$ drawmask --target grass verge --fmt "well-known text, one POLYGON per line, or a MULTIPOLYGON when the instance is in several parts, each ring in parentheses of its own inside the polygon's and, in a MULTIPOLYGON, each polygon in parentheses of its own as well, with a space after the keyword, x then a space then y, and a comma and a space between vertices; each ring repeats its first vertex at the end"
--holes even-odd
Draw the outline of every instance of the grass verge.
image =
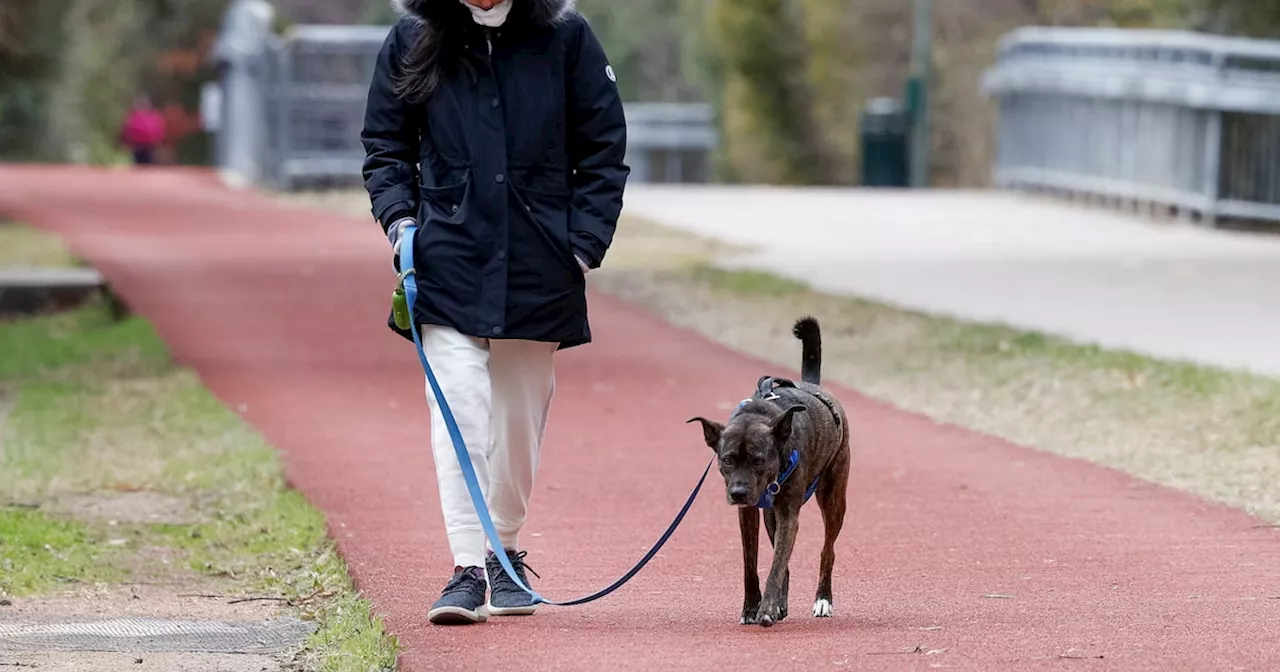
POLYGON ((389 670, 395 667, 397 646, 357 593, 326 532, 323 516, 284 483, 278 456, 257 434, 207 392, 193 372, 173 366, 162 342, 146 322, 136 317, 116 322, 104 300, 67 313, 0 323, 0 467, 0 592, 17 598, 92 583, 215 581, 229 593, 271 595, 319 627, 293 665, 307 669, 389 670))
POLYGON ((0 222, 0 268, 8 266, 24 266, 69 267, 77 265, 76 261, 59 239, 25 226, 0 222))
POLYGON ((101 555, 97 550, 104 540, 86 526, 75 521, 61 520, 36 510, 28 510, 21 507, 12 507, 0 511, 0 565, 3 570, 3 592, 19 596, 48 588, 61 582, 118 580, 123 574, 118 568, 101 562, 101 555))

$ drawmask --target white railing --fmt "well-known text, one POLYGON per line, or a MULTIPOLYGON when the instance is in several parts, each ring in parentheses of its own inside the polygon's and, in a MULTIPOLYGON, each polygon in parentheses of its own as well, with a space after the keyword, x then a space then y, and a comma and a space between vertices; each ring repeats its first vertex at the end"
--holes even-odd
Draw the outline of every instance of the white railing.
POLYGON ((1280 221, 1280 42, 1220 37, 1186 32, 1108 29, 1033 28, 1015 30, 1001 39, 997 62, 985 75, 982 88, 999 102, 998 149, 993 179, 1005 188, 1038 188, 1102 197, 1130 206, 1160 206, 1178 209, 1212 224, 1225 219, 1280 221))

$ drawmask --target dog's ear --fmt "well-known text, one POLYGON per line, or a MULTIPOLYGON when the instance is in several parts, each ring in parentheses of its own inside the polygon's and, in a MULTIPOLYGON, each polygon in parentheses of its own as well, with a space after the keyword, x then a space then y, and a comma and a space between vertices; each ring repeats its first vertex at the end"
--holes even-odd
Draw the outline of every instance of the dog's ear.
POLYGON ((704 435, 704 439, 707 445, 714 450, 717 450, 721 435, 724 429, 724 425, 702 417, 695 417, 688 420, 686 424, 692 423, 696 421, 701 423, 704 435))
POLYGON ((776 443, 780 448, 785 443, 791 434, 793 426, 793 417, 795 413, 808 410, 804 405, 796 404, 785 409, 771 421, 770 426, 772 433, 776 443))

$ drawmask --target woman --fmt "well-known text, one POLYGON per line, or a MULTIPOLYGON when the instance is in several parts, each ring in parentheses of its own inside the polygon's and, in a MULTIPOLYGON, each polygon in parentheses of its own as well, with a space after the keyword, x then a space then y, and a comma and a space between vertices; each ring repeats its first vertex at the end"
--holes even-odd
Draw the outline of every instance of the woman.
POLYGON ((126 117, 121 129, 120 138, 121 143, 130 149, 135 165, 150 165, 156 162, 155 151, 164 142, 166 131, 166 123, 164 117, 153 107, 149 98, 141 94, 135 98, 134 105, 126 117))
MULTIPOLYGON (((612 241, 627 176, 625 121, 614 74, 596 37, 569 0, 401 0, 395 4, 402 15, 380 52, 369 94, 362 140, 367 154, 363 173, 374 213, 398 256, 405 225, 419 224, 413 245, 419 295, 413 310, 426 354, 460 427, 499 534, 520 577, 528 585, 518 537, 526 517, 554 386, 553 355, 558 350, 590 342, 584 274, 600 265, 612 241)), ((441 415, 428 386, 436 476, 455 570, 428 615, 433 624, 483 623, 489 615, 532 615, 536 605, 507 577, 487 545, 441 415)))

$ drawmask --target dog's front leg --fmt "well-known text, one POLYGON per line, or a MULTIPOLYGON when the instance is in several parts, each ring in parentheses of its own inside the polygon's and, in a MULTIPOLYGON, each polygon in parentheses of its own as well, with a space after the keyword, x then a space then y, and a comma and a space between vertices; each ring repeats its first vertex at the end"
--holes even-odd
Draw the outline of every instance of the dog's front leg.
POLYGON ((777 517, 773 561, 766 583, 763 597, 758 614, 758 622, 761 626, 768 627, 781 620, 786 598, 783 588, 798 529, 798 511, 777 511, 777 517))
POLYGON ((744 598, 741 624, 757 624, 761 596, 758 573, 758 542, 760 518, 759 510, 753 507, 746 507, 739 510, 744 569, 744 598))
MULTIPOLYGON (((772 548, 775 544, 776 528, 776 522, 777 518, 775 509, 768 509, 763 512, 763 522, 772 548)), ((789 567, 785 572, 782 580, 781 599, 781 611, 778 620, 779 622, 786 619, 788 615, 789 605, 789 567)))

